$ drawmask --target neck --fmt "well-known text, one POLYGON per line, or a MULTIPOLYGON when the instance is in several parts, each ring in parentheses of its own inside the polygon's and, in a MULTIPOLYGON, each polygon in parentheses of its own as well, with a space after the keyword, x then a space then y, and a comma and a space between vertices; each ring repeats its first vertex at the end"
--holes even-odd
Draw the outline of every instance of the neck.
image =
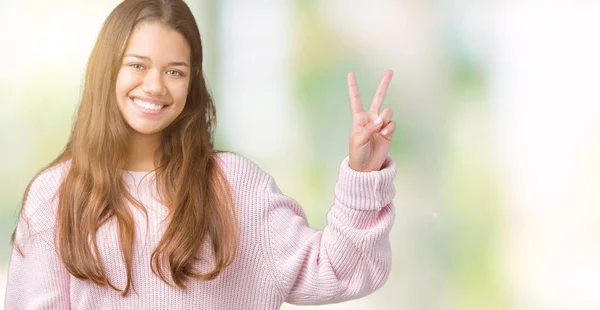
POLYGON ((134 132, 131 136, 128 156, 129 160, 125 170, 134 171, 150 171, 154 169, 156 161, 155 154, 161 143, 161 137, 160 133, 149 135, 134 132))

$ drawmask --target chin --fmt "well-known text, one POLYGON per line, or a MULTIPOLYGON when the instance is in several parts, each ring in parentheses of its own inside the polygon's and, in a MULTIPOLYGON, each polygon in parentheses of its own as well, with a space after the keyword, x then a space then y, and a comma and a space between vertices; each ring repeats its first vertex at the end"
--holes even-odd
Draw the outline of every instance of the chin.
POLYGON ((129 126, 135 133, 145 135, 156 135, 161 133, 163 129, 150 126, 142 126, 135 124, 129 124, 129 126))

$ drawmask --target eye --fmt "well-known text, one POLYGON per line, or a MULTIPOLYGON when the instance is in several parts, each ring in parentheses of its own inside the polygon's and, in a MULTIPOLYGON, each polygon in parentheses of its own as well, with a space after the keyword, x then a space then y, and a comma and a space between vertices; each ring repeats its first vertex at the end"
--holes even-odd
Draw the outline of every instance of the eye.
POLYGON ((169 70, 168 69, 167 74, 179 77, 183 76, 183 73, 181 71, 175 70, 169 70))
POLYGON ((134 69, 141 70, 145 69, 143 65, 135 63, 128 65, 134 69))

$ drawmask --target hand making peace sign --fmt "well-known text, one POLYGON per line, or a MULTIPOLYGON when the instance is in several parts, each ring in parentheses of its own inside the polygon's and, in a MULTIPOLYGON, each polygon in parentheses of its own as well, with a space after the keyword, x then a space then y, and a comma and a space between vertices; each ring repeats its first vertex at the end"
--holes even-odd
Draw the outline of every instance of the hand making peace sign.
POLYGON ((348 75, 348 85, 350 101, 353 116, 352 129, 350 137, 349 158, 349 165, 353 170, 366 172, 375 171, 379 171, 388 154, 393 134, 395 130, 395 122, 391 121, 392 111, 390 108, 386 108, 379 114, 389 84, 393 74, 391 70, 387 70, 379 85, 376 93, 369 110, 364 112, 358 89, 356 79, 354 73, 350 72, 348 75))

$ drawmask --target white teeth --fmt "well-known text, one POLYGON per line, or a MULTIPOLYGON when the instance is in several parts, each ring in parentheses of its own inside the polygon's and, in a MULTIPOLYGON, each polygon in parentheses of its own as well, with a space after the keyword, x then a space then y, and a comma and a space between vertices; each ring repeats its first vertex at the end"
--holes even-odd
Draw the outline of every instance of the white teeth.
POLYGON ((165 106, 163 105, 158 105, 151 103, 146 102, 136 98, 132 100, 135 104, 141 107, 152 110, 160 110, 165 106))

